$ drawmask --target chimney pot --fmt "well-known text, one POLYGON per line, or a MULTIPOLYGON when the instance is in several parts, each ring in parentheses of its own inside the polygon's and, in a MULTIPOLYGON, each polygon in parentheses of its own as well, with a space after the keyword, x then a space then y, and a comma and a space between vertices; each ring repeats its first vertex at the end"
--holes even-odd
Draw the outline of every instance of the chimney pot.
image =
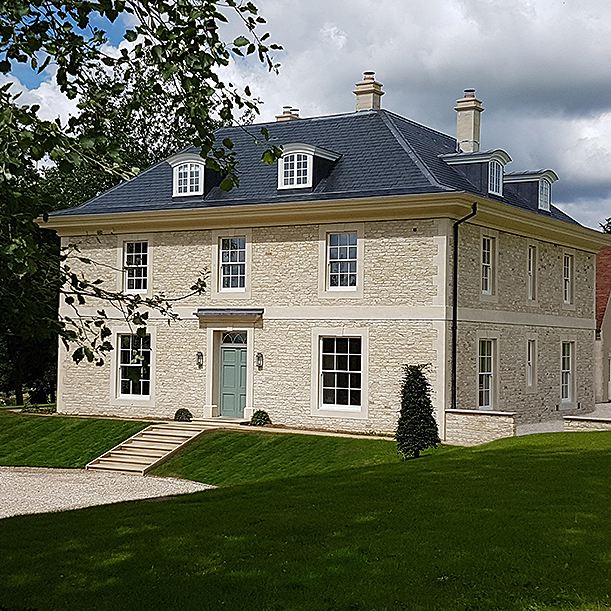
POLYGON ((363 80, 357 83, 354 92, 356 96, 356 111, 364 110, 381 109, 381 98, 384 93, 382 90, 382 84, 375 80, 375 72, 371 71, 367 71, 363 73, 363 80))
POLYGON ((481 124, 481 114, 484 109, 480 100, 475 97, 475 89, 465 89, 463 98, 459 99, 455 108, 457 112, 457 144, 458 152, 471 153, 480 151, 481 124))
POLYGON ((283 121, 288 121, 301 118, 299 116, 299 109, 296 109, 289 105, 287 106, 283 106, 283 113, 279 115, 276 115, 276 119, 278 122, 283 121))

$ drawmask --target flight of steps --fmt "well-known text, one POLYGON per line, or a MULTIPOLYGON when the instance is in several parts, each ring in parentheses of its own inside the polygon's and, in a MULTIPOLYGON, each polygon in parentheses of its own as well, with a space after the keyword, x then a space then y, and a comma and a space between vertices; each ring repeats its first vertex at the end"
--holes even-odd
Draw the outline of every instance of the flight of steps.
POLYGON ((217 423, 199 422, 173 422, 151 425, 100 456, 86 465, 86 469, 123 472, 145 475, 148 471, 167 459, 180 449, 206 431, 218 428, 224 425, 216 419, 217 423))

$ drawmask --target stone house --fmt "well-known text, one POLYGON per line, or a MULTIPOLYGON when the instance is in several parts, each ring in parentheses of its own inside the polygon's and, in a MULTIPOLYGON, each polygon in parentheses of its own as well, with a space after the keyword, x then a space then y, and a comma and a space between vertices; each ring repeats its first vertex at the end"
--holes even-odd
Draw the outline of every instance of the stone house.
POLYGON ((596 300, 595 304, 596 324, 595 378, 596 382, 595 399, 597 403, 608 402, 611 397, 610 387, 611 375, 611 314, 609 307, 609 301, 611 293, 611 248, 604 248, 597 254, 596 269, 596 300))
MULTIPOLYGON (((265 409, 275 423, 297 427, 392 434, 396 426, 403 364, 427 363, 442 440, 470 444, 532 430, 552 430, 567 415, 594 410, 594 302, 596 254, 610 239, 580 225, 551 204, 551 188, 557 177, 553 170, 507 173, 510 155, 501 149, 480 151, 481 103, 469 89, 457 103, 457 139, 381 109, 382 85, 368 72, 356 86, 356 112, 304 119, 290 106, 268 128, 272 143, 283 147, 283 158, 273 167, 260 162, 262 147, 253 143, 260 126, 220 129, 218 139, 231 138, 238 154, 241 186, 227 193, 219 189, 220 175, 205 167, 195 148, 181 152, 81 206, 54 214, 48 223, 65 241, 78 241, 83 252, 102 265, 95 269, 107 286, 147 295, 162 291, 170 298, 186 293, 201 269, 209 270, 209 291, 175 307, 181 319, 173 324, 153 315, 143 340, 133 336, 118 315, 113 322, 113 355, 103 367, 74 363, 62 347, 59 358, 58 411, 64 413, 171 418, 178 407, 186 407, 198 418, 247 418, 257 409, 265 409), (139 382, 128 375, 133 367, 141 371, 139 382)), ((98 306, 91 302, 81 312, 94 318, 98 306)))

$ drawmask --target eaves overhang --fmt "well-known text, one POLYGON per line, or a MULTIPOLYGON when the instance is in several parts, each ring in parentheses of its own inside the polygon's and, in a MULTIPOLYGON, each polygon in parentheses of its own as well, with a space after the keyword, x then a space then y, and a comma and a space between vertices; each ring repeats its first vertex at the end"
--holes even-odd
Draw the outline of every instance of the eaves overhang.
POLYGON ((38 220, 41 226, 54 230, 63 238, 93 235, 100 233, 146 233, 294 225, 367 221, 379 221, 442 218, 456 220, 470 214, 473 202, 478 204, 478 214, 468 222, 595 253, 602 248, 611 246, 611 235, 569 223, 532 211, 521 209, 502 202, 464 192, 403 195, 294 202, 164 210, 86 215, 51 216, 48 221, 38 220))

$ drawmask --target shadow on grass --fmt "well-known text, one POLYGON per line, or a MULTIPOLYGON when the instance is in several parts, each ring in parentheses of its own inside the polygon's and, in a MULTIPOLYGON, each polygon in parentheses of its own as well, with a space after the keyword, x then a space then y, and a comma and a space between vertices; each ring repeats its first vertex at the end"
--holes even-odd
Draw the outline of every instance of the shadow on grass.
POLYGON ((48 610, 188 609, 445 610, 492 610, 605 609, 611 607, 611 485, 611 435, 603 434, 535 436, 444 453, 416 460, 215 490, 155 503, 142 501, 56 514, 12 518, 0 521, 0 605, 48 610))

